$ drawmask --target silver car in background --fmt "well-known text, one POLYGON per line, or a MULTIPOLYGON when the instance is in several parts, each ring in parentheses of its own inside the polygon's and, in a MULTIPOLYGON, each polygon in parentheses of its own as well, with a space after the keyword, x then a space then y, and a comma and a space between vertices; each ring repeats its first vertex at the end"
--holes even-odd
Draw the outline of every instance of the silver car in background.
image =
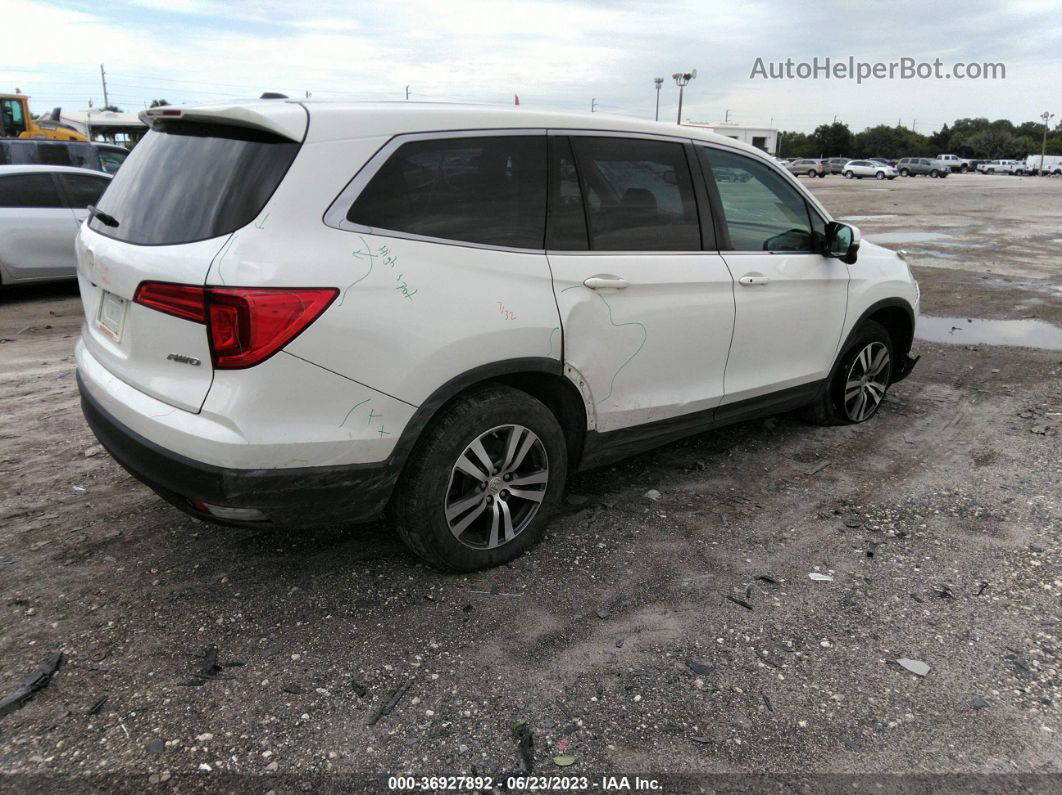
POLYGON ((829 165, 828 161, 822 158, 802 158, 791 161, 784 167, 796 176, 805 175, 812 178, 817 177, 825 177, 829 172, 829 165))
POLYGON ((76 274, 75 238, 81 223, 88 215, 87 206, 96 204, 112 177, 99 171, 80 168, 56 166, 10 166, 0 166, 0 285, 5 285, 73 278, 76 274))
POLYGON ((886 179, 892 180, 898 176, 897 170, 889 165, 869 160, 852 160, 845 164, 842 173, 848 179, 856 178, 871 177, 881 180, 886 179))

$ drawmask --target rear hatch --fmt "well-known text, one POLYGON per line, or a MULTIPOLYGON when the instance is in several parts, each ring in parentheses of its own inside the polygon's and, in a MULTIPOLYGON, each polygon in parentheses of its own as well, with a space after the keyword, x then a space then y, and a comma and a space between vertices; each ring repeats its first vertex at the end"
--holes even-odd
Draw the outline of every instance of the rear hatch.
POLYGON ((294 103, 273 102, 259 105, 204 109, 159 109, 157 117, 149 118, 152 129, 131 153, 100 200, 97 213, 82 228, 77 245, 79 282, 86 319, 82 337, 89 352, 116 378, 176 408, 199 412, 212 382, 211 352, 206 325, 134 303, 138 287, 147 281, 203 286, 213 260, 222 255, 232 233, 255 220, 281 181, 302 144, 306 126, 306 109, 294 103))

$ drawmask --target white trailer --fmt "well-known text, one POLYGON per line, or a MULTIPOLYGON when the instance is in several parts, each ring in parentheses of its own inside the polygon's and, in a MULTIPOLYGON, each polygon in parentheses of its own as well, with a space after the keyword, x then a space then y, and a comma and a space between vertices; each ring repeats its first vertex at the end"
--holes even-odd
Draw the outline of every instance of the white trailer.
MULTIPOLYGON (((1062 156, 1056 155, 1044 155, 1042 167, 1044 174, 1062 175, 1062 156)), ((1033 174, 1039 173, 1041 166, 1041 155, 1037 154, 1030 154, 1025 161, 1025 168, 1028 173, 1033 174)))

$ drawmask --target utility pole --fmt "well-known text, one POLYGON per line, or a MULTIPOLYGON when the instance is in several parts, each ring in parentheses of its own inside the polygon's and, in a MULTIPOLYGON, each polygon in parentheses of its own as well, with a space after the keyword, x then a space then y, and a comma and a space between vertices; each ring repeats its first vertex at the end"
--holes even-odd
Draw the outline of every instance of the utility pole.
POLYGON ((1044 122, 1044 131, 1041 154, 1039 172, 1039 176, 1043 175, 1046 146, 1046 141, 1048 133, 1048 127, 1050 119, 1055 115, 1045 111, 1040 117, 1044 122))
POLYGON ((730 123, 729 122, 729 117, 730 109, 726 109, 725 112, 724 120, 724 124, 730 123))
POLYGON ((664 78, 660 77, 656 77, 654 80, 656 91, 656 103, 655 120, 659 122, 659 115, 660 93, 664 78))
POLYGON ((410 86, 408 83, 405 87, 405 100, 407 101, 409 100, 410 92, 410 86))
POLYGON ((696 69, 689 72, 674 73, 672 76, 680 90, 677 117, 677 123, 681 125, 681 120, 684 88, 690 81, 696 77, 696 69))
POLYGON ((102 86, 104 98, 104 107, 109 107, 109 103, 108 96, 106 80, 105 75, 104 64, 100 63, 100 67, 102 86))
POLYGON ((596 112, 596 98, 592 98, 591 103, 591 113, 596 112))

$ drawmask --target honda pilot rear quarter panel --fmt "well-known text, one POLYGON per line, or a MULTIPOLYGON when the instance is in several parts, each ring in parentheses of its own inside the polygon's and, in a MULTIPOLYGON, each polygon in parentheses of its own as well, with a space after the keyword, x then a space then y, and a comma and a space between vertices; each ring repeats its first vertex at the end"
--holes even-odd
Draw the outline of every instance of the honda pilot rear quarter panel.
POLYGON ((391 454, 400 432, 412 415, 414 407, 290 355, 280 353, 251 369, 217 372, 207 400, 198 414, 178 409, 122 381, 103 365, 84 343, 78 343, 76 357, 83 388, 116 420, 136 433, 177 454, 208 465, 238 469, 288 468, 381 462, 391 454))
POLYGON ((356 231, 328 226, 322 217, 352 179, 393 136, 318 141, 316 137, 329 128, 319 125, 314 111, 307 139, 287 176, 254 223, 236 232, 209 272, 208 284, 267 286, 334 286, 340 295, 318 319, 285 347, 286 351, 417 406, 453 376, 505 359, 544 357, 561 360, 561 332, 549 267, 541 242, 533 249, 516 251, 449 240, 427 241, 392 235, 385 231, 356 231))

